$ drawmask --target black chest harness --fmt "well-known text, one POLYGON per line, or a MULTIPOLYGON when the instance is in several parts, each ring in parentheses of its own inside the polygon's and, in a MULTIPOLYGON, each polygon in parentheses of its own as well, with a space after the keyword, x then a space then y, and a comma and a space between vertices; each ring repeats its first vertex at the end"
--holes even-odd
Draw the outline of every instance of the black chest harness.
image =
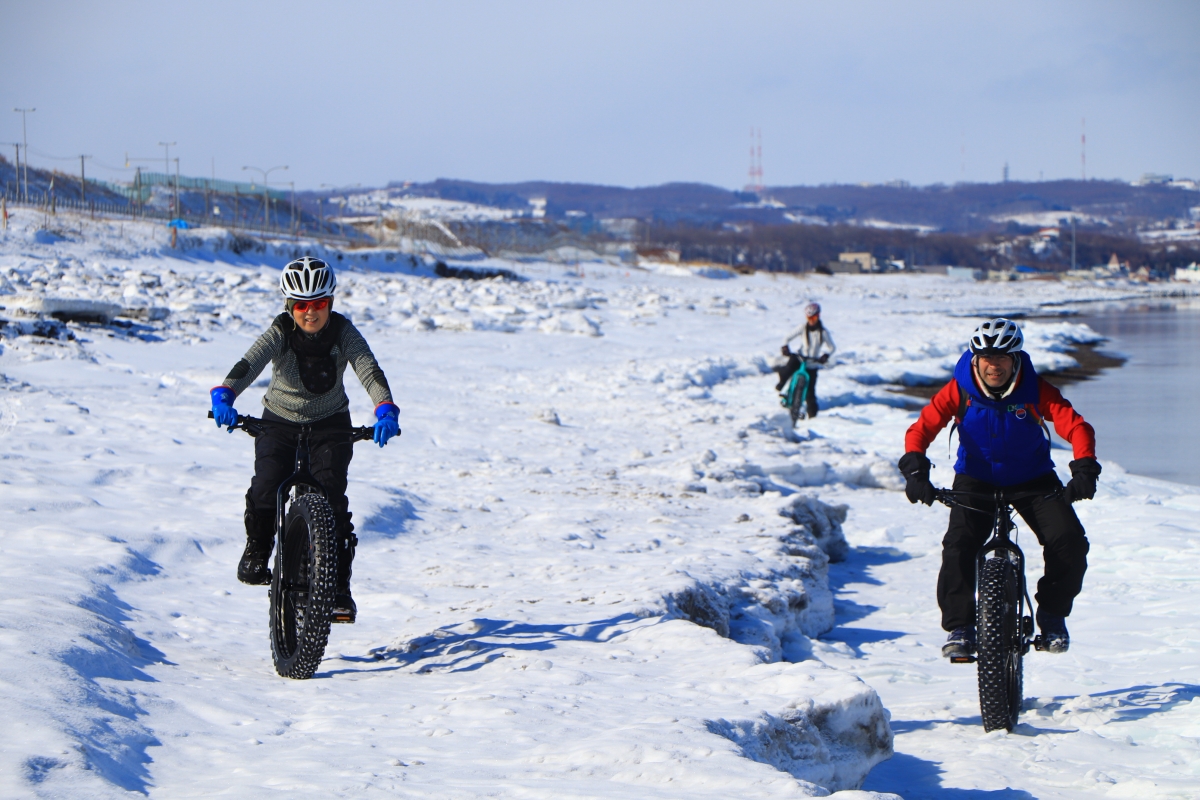
POLYGON ((316 395, 322 395, 332 390, 338 382, 337 360, 332 351, 340 340, 342 331, 347 321, 343 316, 335 312, 331 312, 329 323, 316 334, 310 335, 303 332, 288 313, 279 314, 274 323, 284 334, 285 347, 290 348, 296 357, 299 374, 305 390, 316 395))

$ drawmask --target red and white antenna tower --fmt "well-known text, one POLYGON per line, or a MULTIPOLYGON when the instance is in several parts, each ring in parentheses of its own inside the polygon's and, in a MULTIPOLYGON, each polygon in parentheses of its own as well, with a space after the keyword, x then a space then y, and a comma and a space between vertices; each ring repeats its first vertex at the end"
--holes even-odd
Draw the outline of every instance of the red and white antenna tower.
POLYGON ((1081 118, 1081 179, 1086 181, 1086 132, 1085 128, 1086 122, 1086 118, 1081 118))
POLYGON ((750 165, 748 173, 748 185, 744 188, 748 191, 760 194, 764 191, 762 163, 762 142, 761 129, 752 126, 750 130, 750 165))

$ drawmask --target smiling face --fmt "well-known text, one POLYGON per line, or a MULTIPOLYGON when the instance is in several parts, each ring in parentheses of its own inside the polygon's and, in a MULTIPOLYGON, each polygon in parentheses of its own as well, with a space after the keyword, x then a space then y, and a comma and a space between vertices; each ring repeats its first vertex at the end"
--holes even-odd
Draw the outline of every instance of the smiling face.
POLYGON ((996 389, 1004 387, 1012 377, 1014 369, 1014 359, 1012 355, 1005 355, 987 356, 983 355, 977 356, 977 367, 980 377, 989 388, 996 389))
POLYGON ((292 316, 297 326, 307 334, 314 334, 322 330, 329 322, 331 310, 331 298, 321 298, 314 301, 303 301, 295 303, 292 309, 292 316))

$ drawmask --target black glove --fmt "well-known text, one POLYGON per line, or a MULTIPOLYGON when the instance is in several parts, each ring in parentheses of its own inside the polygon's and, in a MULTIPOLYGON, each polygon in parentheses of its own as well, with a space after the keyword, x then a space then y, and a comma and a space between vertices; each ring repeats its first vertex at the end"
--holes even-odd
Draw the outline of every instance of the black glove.
POLYGON ((823 364, 827 363, 829 358, 829 354, 823 354, 817 359, 819 363, 823 364))
POLYGON ((791 353, 787 344, 781 347, 781 354, 790 357, 791 353))
POLYGON ((1072 461, 1069 465, 1073 476, 1065 488, 1064 497, 1069 504, 1082 499, 1093 499, 1096 491, 1097 479, 1102 470, 1100 464, 1093 458, 1085 457, 1072 461))
POLYGON ((935 499, 935 490, 929 478, 931 463, 924 454, 914 451, 905 454, 898 462, 899 469, 906 479, 906 486, 905 493, 911 504, 921 502, 931 507, 935 499))

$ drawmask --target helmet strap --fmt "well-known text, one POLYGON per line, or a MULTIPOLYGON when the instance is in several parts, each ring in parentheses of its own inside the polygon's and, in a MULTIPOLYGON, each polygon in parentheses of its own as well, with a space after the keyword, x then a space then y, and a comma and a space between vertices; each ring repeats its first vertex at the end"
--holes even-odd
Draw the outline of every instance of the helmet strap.
POLYGON ((985 381, 979 366, 979 355, 972 356, 972 370, 978 387, 994 400, 1000 400, 1008 397, 1015 390, 1022 365, 1022 360, 1018 353, 1009 353, 1014 363, 1013 371, 1007 383, 997 388, 992 387, 985 381))

